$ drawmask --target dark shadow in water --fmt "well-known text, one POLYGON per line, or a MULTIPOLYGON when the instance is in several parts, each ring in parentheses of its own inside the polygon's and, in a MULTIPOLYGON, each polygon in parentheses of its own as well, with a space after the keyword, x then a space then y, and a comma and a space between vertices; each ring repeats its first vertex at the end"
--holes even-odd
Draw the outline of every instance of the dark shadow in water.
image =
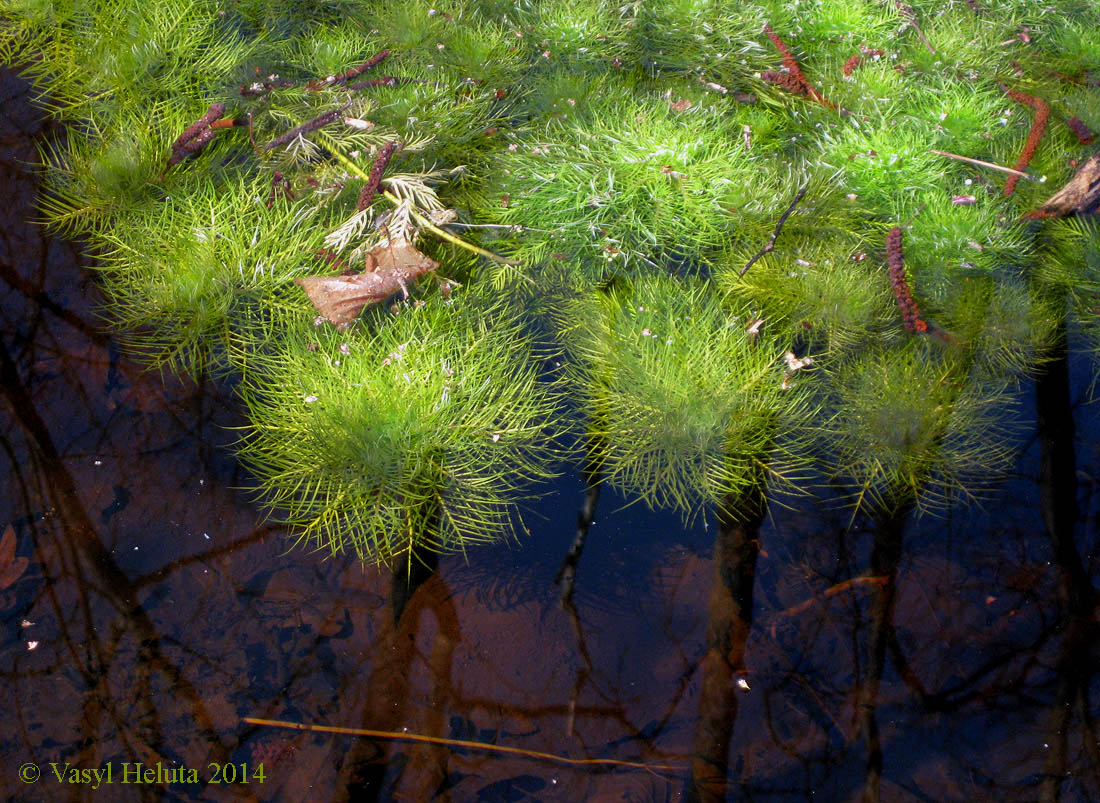
POLYGON ((577 570, 587 536, 594 521, 601 490, 601 474, 598 457, 602 448, 598 440, 589 442, 585 452, 582 474, 586 490, 582 506, 578 513, 576 534, 568 552, 555 577, 555 583, 560 585, 562 605, 569 605, 572 600, 577 570))
MULTIPOLYGON (((159 757, 161 748, 169 743, 160 723, 160 713, 154 706, 150 688, 158 672, 187 701, 201 737, 209 744, 213 760, 227 764, 232 750, 221 741, 201 695, 176 664, 162 652, 162 636, 140 603, 136 589, 100 541, 94 525, 80 502, 76 484, 66 469, 48 429, 36 409, 5 346, 0 343, 0 383, 5 398, 33 448, 36 465, 48 489, 64 538, 50 548, 58 550, 63 566, 54 577, 70 574, 81 579, 81 603, 75 617, 71 611, 55 608, 64 636, 87 690, 83 720, 86 727, 86 741, 92 745, 102 716, 109 716, 118 730, 134 738, 130 756, 137 762, 150 755, 159 757), (138 710, 124 713, 106 693, 103 683, 124 634, 130 632, 140 645, 136 682, 138 710), (117 614, 107 629, 107 638, 102 638, 89 594, 103 596, 117 614), (140 731, 132 726, 141 722, 140 731)), ((77 755, 74 764, 87 767, 90 757, 77 755)), ((36 554, 52 551, 36 543, 36 554)), ((252 797, 246 790, 234 788, 241 797, 252 797)))
POLYGON ((1063 617, 1060 649, 1055 668, 1056 675, 1055 692, 1048 723, 1048 746, 1039 792, 1040 799, 1046 803, 1061 800, 1065 789, 1074 789, 1076 783, 1068 769, 1069 738, 1074 717, 1073 710, 1078 704, 1084 735, 1081 744, 1091 763, 1094 772, 1100 772, 1100 753, 1090 696, 1091 681, 1099 668, 1094 645, 1100 632, 1096 618, 1098 599, 1096 590, 1078 550, 1075 535, 1079 518, 1074 419, 1071 401, 1069 363, 1064 317, 1057 333, 1057 344, 1037 375, 1035 390, 1040 450, 1039 496, 1045 531, 1058 569, 1057 591, 1063 617))
POLYGON ((719 508, 713 555, 714 576, 709 599, 701 682, 701 696, 691 774, 687 797, 689 801, 717 802, 726 799, 731 740, 738 712, 738 695, 748 689, 745 652, 753 618, 753 595, 757 562, 760 550, 760 527, 764 519, 765 502, 758 492, 751 491, 743 495, 727 497, 719 508))
MULTIPOLYGON (((451 590, 438 575, 425 577, 405 601, 401 614, 389 618, 393 628, 379 633, 376 638, 374 663, 364 682, 367 698, 362 725, 364 729, 400 733, 409 718, 410 688, 410 668, 418 658, 424 659, 432 681, 430 712, 417 735, 448 738, 446 712, 452 708, 454 692, 452 675, 454 648, 463 638, 451 590), (430 613, 435 626, 419 639, 426 614, 430 613), (428 640, 427 656, 421 642, 428 640)), ((431 800, 446 786, 448 749, 436 744, 388 742, 360 738, 351 742, 336 740, 333 759, 343 768, 338 786, 342 799, 358 801, 431 800)), ((398 571, 393 574, 394 587, 408 588, 398 571)))
POLYGON ((395 626, 399 624, 409 602, 421 586, 428 581, 438 568, 439 562, 439 554, 431 551, 417 551, 412 553, 404 553, 390 569, 393 577, 392 584, 391 601, 395 626))
POLYGON ((867 751, 867 768, 861 799, 869 803, 879 800, 883 769, 883 748, 878 719, 877 706, 886 660, 888 645, 895 636, 893 625, 897 578, 901 560, 905 524, 912 507, 907 505, 893 511, 876 516, 873 527, 873 543, 870 562, 870 577, 883 582, 873 590, 867 620, 868 632, 864 670, 866 674, 856 691, 856 706, 859 732, 867 751))

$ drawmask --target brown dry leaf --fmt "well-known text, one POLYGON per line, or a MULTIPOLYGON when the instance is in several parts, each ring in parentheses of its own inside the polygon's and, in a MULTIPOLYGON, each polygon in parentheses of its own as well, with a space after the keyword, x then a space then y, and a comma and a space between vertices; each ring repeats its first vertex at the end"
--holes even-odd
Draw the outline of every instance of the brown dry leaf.
POLYGON ((15 553, 17 542, 13 526, 9 524, 0 538, 0 590, 4 590, 14 584, 25 572, 29 564, 28 558, 16 557, 15 553))
POLYGON ((1074 214, 1091 214, 1100 212, 1100 153, 1097 153, 1079 167, 1072 179, 1035 212, 1029 213, 1027 217, 1064 217, 1074 214))
POLYGON ((414 248, 408 241, 401 239, 380 245, 368 252, 365 260, 367 272, 351 275, 301 277, 295 280, 305 291, 320 315, 335 325, 347 326, 359 316, 365 306, 380 302, 399 291, 425 273, 436 269, 439 264, 414 248))

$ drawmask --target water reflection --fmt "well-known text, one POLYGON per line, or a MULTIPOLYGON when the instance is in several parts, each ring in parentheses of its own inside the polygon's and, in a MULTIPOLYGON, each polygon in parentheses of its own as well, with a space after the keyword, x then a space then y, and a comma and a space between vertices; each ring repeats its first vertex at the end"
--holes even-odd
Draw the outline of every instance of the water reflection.
POLYGON ((605 489, 598 506, 578 475, 528 517, 528 538, 442 559, 434 571, 386 573, 295 549, 234 489, 248 484, 226 449, 238 421, 230 390, 144 374, 120 354, 93 311, 93 290, 74 248, 21 221, 33 214, 30 136, 57 134, 29 109, 25 86, 4 77, 0 181, 14 189, 0 252, 3 488, 0 525, 11 524, 26 569, 0 592, 4 630, 0 789, 18 799, 92 799, 90 784, 60 784, 48 765, 115 769, 111 799, 412 800, 751 799, 1013 800, 1100 799, 1096 688, 1096 443, 1093 411, 1080 406, 1090 368, 1057 354, 1036 387, 1037 435, 1008 488, 985 509, 954 509, 944 519, 915 519, 905 511, 849 524, 849 512, 814 503, 770 507, 765 517, 732 517, 684 528, 677 519, 628 506, 605 489), (244 716, 488 743, 563 756, 675 767, 647 772, 622 764, 576 764, 419 741, 250 726, 244 716), (197 771, 196 782, 118 785, 122 763, 197 771), (212 785, 212 763, 254 766, 263 761, 265 781, 212 785), (33 787, 18 781, 19 766, 33 759, 44 775, 33 787), (567 603, 553 579, 569 553, 567 603), (587 539, 572 554, 580 508, 587 539))

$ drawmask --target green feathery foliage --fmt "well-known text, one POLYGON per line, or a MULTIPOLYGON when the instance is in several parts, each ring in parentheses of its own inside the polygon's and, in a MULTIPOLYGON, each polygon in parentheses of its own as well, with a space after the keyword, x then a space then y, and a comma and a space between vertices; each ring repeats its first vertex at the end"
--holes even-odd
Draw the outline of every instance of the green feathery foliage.
POLYGON ((871 349, 847 363, 830 368, 834 413, 829 423, 833 435, 829 439, 834 471, 854 485, 856 503, 885 511, 914 502, 922 510, 941 508, 960 494, 969 499, 988 488, 1011 464, 1014 453, 1006 407, 1013 399, 1003 386, 969 381, 966 361, 916 340, 899 349, 871 349))
POLYGON ((553 394, 540 382, 530 343, 513 311, 499 305, 487 308, 472 297, 450 302, 436 294, 423 305, 410 307, 395 316, 380 309, 346 332, 299 315, 289 321, 278 340, 259 343, 238 361, 245 367, 242 395, 251 418, 241 453, 257 475, 266 502, 282 511, 284 519, 299 528, 305 540, 335 553, 353 550, 362 560, 387 561, 415 549, 460 550, 478 541, 497 539, 510 530, 515 503, 533 480, 547 477, 552 441, 548 426, 555 418, 553 394))
POLYGON ((1067 314, 1072 328, 1100 343, 1100 259, 1094 220, 1029 218, 1094 152, 1086 129, 1100 133, 1100 9, 1093 0, 920 0, 670 0, 412 0, 314 0, 289 6, 265 0, 155 0, 140 6, 107 0, 7 0, 0 26, 0 56, 23 64, 50 109, 68 124, 65 136, 41 146, 46 179, 41 216, 59 232, 84 236, 98 259, 105 297, 127 343, 154 365, 192 373, 216 369, 236 377, 251 418, 242 446, 266 500, 316 545, 383 561, 417 548, 455 549, 506 532, 523 485, 546 474, 548 439, 577 425, 556 402, 558 381, 536 370, 533 349, 569 353, 569 381, 606 478, 640 499, 690 512, 769 478, 795 480, 811 454, 819 472, 847 479, 858 503, 920 505, 971 493, 1006 461, 1013 388, 1041 362, 1067 314), (406 241, 439 262, 439 289, 425 277, 393 316, 381 302, 347 329, 311 323, 318 313, 294 281, 311 275, 381 269, 375 250, 406 241))
POLYGON ((785 371, 784 355, 790 345, 756 333, 758 321, 746 313, 734 314, 722 305, 706 283, 654 277, 629 282, 621 280, 567 304, 561 313, 572 366, 572 385, 587 410, 589 439, 602 445, 603 452, 592 456, 607 480, 650 504, 675 507, 690 515, 704 502, 715 503, 758 482, 762 474, 791 483, 798 463, 796 440, 806 441, 806 433, 793 437, 798 424, 814 414, 801 387, 805 380, 785 371))

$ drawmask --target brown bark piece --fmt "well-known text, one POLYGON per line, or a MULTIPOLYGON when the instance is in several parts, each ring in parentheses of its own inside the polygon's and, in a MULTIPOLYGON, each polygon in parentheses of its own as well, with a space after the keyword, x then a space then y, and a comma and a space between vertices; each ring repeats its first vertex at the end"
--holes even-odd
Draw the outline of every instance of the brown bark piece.
POLYGON ((1071 215, 1097 214, 1100 210, 1100 153, 1097 153, 1081 165, 1072 179, 1037 210, 1024 216, 1034 218, 1055 217, 1066 217, 1071 215))

